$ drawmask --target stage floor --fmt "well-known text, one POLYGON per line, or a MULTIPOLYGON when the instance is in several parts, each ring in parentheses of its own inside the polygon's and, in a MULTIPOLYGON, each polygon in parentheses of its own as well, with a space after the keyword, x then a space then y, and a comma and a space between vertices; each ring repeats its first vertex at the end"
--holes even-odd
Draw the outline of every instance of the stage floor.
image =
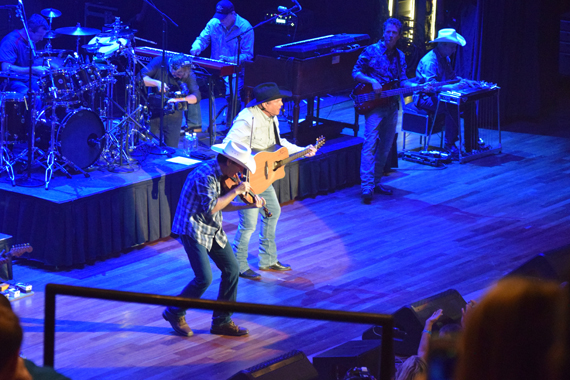
MULTIPOLYGON (((452 288, 468 299, 538 253, 570 244, 570 139, 506 132, 503 136, 503 154, 484 158, 466 164, 435 168, 400 160, 398 169, 385 178, 385 184, 394 189, 394 196, 377 196, 371 205, 361 204, 359 186, 351 186, 326 194, 291 202, 283 207, 277 238, 280 260, 291 265, 294 270, 283 273, 264 272, 261 282, 240 279, 238 301, 336 310, 390 313, 402 306, 452 288)), ((310 356, 359 337, 368 326, 235 314, 234 321, 250 329, 250 336, 238 338, 209 335, 210 312, 190 310, 186 318, 196 334, 189 338, 176 337, 161 316, 162 307, 118 303, 59 296, 57 306, 55 368, 74 379, 127 378, 164 379, 224 379, 241 370, 296 349, 310 356)), ((135 248, 119 256, 81 269, 50 271, 22 263, 14 266, 14 280, 33 283, 35 295, 12 303, 26 331, 22 353, 38 364, 42 363, 43 333, 43 287, 49 282, 168 295, 175 295, 193 277, 185 252, 177 240, 167 238, 135 248)), ((237 228, 237 214, 224 212, 224 227, 232 241, 237 228)), ((214 281, 203 297, 213 300, 217 294, 220 272, 214 268, 214 281)), ((257 270, 258 245, 255 233, 250 248, 251 269, 257 270)))
MULTIPOLYGON (((1 178, 0 185, 0 231, 13 237, 13 244, 28 243, 35 249, 23 257, 56 267, 68 267, 93 263, 137 245, 168 237, 181 190, 187 175, 199 161, 182 157, 180 149, 170 156, 153 154, 151 147, 137 147, 131 156, 138 161, 129 166, 125 165, 108 170, 106 166, 97 166, 89 171, 89 178, 77 173, 69 178, 58 172, 53 177, 46 191, 45 186, 35 187, 12 186, 5 172, 1 178)), ((355 184, 359 181, 358 172, 362 139, 357 137, 342 136, 326 143, 314 157, 296 160, 285 167, 286 177, 273 183, 281 203, 302 197, 312 196, 355 184)), ((214 157, 214 153, 206 145, 200 149, 201 153, 214 157)), ((32 177, 43 179, 44 170, 35 170, 32 177)))

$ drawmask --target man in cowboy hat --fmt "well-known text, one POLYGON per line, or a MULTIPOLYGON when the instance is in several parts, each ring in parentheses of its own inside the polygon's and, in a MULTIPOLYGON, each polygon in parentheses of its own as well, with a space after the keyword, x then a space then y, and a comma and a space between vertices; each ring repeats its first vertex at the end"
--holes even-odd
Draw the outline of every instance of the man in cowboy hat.
MULTIPOLYGON (((450 56, 456 51, 457 47, 467 45, 465 40, 455 29, 447 28, 439 30, 437 38, 431 43, 437 43, 436 47, 426 54, 420 61, 416 70, 416 75, 419 83, 427 83, 434 82, 434 87, 428 87, 426 91, 414 94, 414 99, 416 106, 434 114, 438 103, 435 84, 437 82, 459 79, 458 83, 436 87, 441 91, 456 90, 475 85, 474 82, 458 77, 452 67, 450 56)), ((454 156, 459 153, 455 143, 458 139, 459 125, 456 107, 448 109, 446 102, 439 103, 438 114, 445 114, 445 150, 454 156)), ((478 141, 478 129, 471 127, 468 121, 471 117, 471 106, 463 107, 466 133, 465 149, 469 152, 474 148, 478 141)))
MULTIPOLYGON (((249 60, 253 60, 254 38, 254 33, 251 24, 235 12, 234 6, 229 0, 220 0, 216 6, 216 13, 193 43, 190 50, 190 54, 194 55, 198 55, 209 46, 211 46, 211 53, 210 58, 227 62, 234 63, 238 63, 238 42, 240 51, 239 63, 249 60), (235 37, 242 35, 239 39, 235 37)), ((226 125, 231 126, 233 116, 238 113, 241 108, 241 92, 243 88, 243 70, 238 75, 238 81, 237 90, 234 86, 234 93, 238 100, 237 108, 234 111, 231 97, 227 97, 228 105, 226 125)), ((226 88, 229 88, 229 82, 227 77, 224 79, 226 84, 226 88)))
MULTIPOLYGON (((362 201, 366 204, 370 204, 374 194, 392 195, 392 190, 383 186, 380 182, 383 172, 375 173, 375 167, 383 168, 385 164, 393 142, 396 130, 398 105, 397 99, 393 99, 387 104, 374 108, 365 115, 365 124, 364 139, 361 155, 361 165, 360 169, 362 201)), ((399 83, 398 87, 411 85, 407 81, 405 56, 396 46, 401 34, 402 25, 400 21, 394 18, 389 18, 384 24, 383 40, 375 44, 366 47, 359 57, 353 69, 352 76, 358 82, 370 84, 377 94, 381 94, 383 85, 395 81, 399 83)))
MULTIPOLYGON (((218 300, 231 301, 236 300, 239 271, 237 262, 222 226, 222 211, 230 211, 262 207, 263 200, 257 196, 252 206, 232 202, 235 197, 250 191, 249 183, 243 182, 222 195, 221 180, 223 176, 232 177, 246 169, 255 172, 256 166, 249 147, 238 142, 229 141, 223 146, 213 146, 212 149, 218 153, 217 159, 204 162, 189 174, 184 185, 174 218, 172 232, 179 234, 195 275, 194 279, 183 289, 179 296, 187 298, 200 298, 212 282, 212 272, 208 255, 222 272, 218 300)), ((211 334, 240 336, 248 334, 248 330, 235 325, 231 318, 232 313, 223 311, 213 311, 211 334)), ((168 307, 163 312, 163 318, 169 322, 176 333, 183 336, 192 336, 193 332, 186 322, 185 317, 186 308, 168 307)))
MULTIPOLYGON (((291 97, 291 92, 280 90, 275 83, 264 83, 257 86, 253 89, 254 99, 239 113, 234 122, 224 141, 237 141, 257 151, 266 150, 277 144, 287 148, 290 155, 305 149, 289 142, 285 139, 280 137, 278 116, 283 105, 282 98, 291 97)), ((276 227, 281 210, 273 185, 269 188, 259 195, 265 199, 266 206, 273 216, 268 217, 261 213, 262 225, 260 230, 259 269, 263 271, 282 271, 291 270, 291 266, 278 261, 275 239, 276 227)), ((239 226, 232 245, 239 264, 240 277, 258 280, 261 276, 250 268, 247 260, 249 243, 251 236, 255 230, 260 209, 244 209, 239 211, 239 226)), ((317 149, 309 145, 310 151, 306 156, 314 156, 317 149)))

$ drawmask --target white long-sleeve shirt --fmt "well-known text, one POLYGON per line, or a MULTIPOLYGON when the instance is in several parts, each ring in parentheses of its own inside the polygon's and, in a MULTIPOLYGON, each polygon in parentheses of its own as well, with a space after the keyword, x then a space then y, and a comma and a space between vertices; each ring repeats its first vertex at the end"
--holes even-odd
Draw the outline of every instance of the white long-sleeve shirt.
MULTIPOLYGON (((253 138, 251 141, 251 149, 259 151, 266 150, 277 143, 274 130, 276 129, 278 134, 280 134, 279 127, 279 122, 277 117, 268 117, 258 106, 254 106, 243 109, 237 116, 230 130, 224 140, 224 144, 231 140, 239 142, 250 147, 250 138, 252 131, 252 120, 253 122, 253 138)), ((287 148, 289 155, 291 155, 305 149, 289 142, 284 138, 280 137, 280 145, 287 148)))

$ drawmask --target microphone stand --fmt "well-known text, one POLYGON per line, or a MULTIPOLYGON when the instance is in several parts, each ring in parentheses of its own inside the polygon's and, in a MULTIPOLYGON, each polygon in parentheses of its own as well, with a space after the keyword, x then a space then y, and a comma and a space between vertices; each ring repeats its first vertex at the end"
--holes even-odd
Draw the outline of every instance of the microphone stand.
MULTIPOLYGON (((237 50, 237 60, 236 65, 237 74, 235 80, 235 90, 233 94, 231 99, 233 107, 231 113, 232 122, 236 115, 235 114, 237 110, 238 98, 237 94, 239 85, 239 73, 241 70, 241 44, 242 36, 251 31, 276 19, 277 17, 286 15, 290 13, 301 11, 303 9, 298 2, 299 1, 293 0, 296 5, 291 8, 276 14, 270 18, 261 22, 256 25, 251 27, 239 34, 226 41, 229 42, 237 38, 238 39, 237 50)), ((232 88, 231 80, 230 83, 230 92, 232 88)))
POLYGON ((32 166, 35 147, 34 146, 35 116, 36 106, 35 93, 32 88, 33 68, 33 62, 36 56, 35 45, 30 36, 24 7, 22 2, 20 0, 20 11, 21 20, 25 31, 29 47, 29 75, 27 96, 29 101, 31 110, 30 112, 28 126, 28 144, 27 159, 28 161, 27 174, 16 179, 16 184, 26 187, 38 187, 44 185, 41 180, 32 178, 32 166))
POLYGON ((162 50, 161 71, 160 75, 161 85, 160 91, 161 95, 160 108, 160 121, 159 146, 153 151, 150 152, 154 154, 166 155, 166 154, 170 155, 174 152, 173 148, 165 146, 164 141, 164 88, 165 70, 167 70, 166 54, 167 32, 167 20, 171 22, 176 27, 180 27, 171 18, 161 11, 149 0, 143 0, 162 16, 162 50))

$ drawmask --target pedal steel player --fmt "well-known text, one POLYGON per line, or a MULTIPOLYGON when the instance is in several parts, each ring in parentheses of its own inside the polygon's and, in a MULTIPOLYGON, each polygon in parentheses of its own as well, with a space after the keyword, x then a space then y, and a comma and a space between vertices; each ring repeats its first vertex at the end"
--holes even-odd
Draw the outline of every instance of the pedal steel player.
MULTIPOLYGON (((188 104, 195 104, 199 102, 200 98, 200 93, 195 76, 191 68, 191 62, 183 55, 179 55, 169 59, 167 72, 164 73, 165 82, 164 85, 165 98, 167 98, 167 104, 171 104, 172 109, 165 105, 168 110, 164 115, 164 141, 167 146, 177 148, 180 140, 180 130, 183 118, 183 113, 186 109, 188 104), (167 94, 172 94, 177 91, 178 97, 168 97, 167 94)), ((155 96, 150 98, 152 116, 150 121, 151 125, 151 132, 158 137, 160 132, 160 119, 159 115, 161 104, 160 105, 161 73, 161 67, 162 57, 155 57, 142 72, 143 79, 146 86, 156 89, 155 96)))
MULTIPOLYGON (((436 47, 427 53, 420 61, 415 72, 419 83, 441 82, 460 78, 460 82, 439 87, 438 90, 445 91, 477 86, 476 82, 458 77, 452 67, 450 56, 455 53, 457 47, 466 45, 465 39, 452 28, 438 30, 438 37, 430 43, 437 43, 436 47)), ((458 139, 459 127, 459 122, 456 105, 448 109, 447 103, 439 102, 438 114, 445 114, 445 150, 452 155, 452 158, 458 158, 458 149, 455 143, 458 139)), ((466 151, 469 152, 478 147, 479 140, 478 129, 471 126, 470 120, 473 113, 473 104, 465 104, 463 109, 465 124, 465 139, 464 143, 466 151)), ((414 95, 414 101, 416 106, 433 114, 436 110, 438 103, 437 94, 433 91, 433 87, 428 87, 425 91, 414 95)))

